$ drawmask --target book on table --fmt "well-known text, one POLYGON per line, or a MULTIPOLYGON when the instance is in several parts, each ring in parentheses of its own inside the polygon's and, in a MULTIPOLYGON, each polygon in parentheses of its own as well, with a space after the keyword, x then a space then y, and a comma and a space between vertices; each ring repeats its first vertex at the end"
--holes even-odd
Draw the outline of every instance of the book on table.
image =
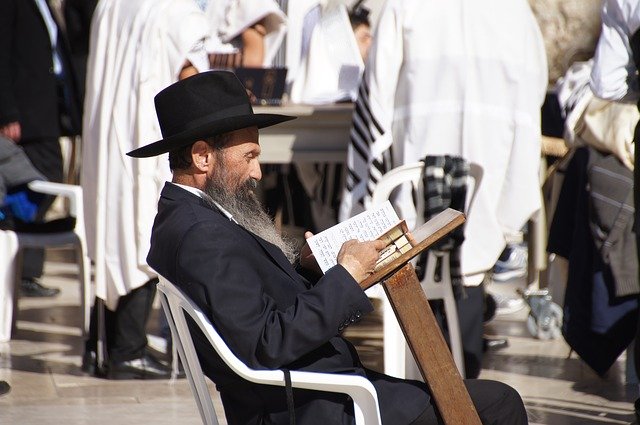
POLYGON ((366 281, 381 279, 396 267, 401 265, 445 235, 451 230, 464 222, 464 215, 456 210, 448 209, 437 215, 413 231, 409 232, 406 222, 400 219, 389 201, 367 210, 311 237, 307 241, 323 273, 337 264, 337 256, 342 244, 348 240, 354 239, 365 241, 377 239, 385 241, 386 247, 381 251, 373 274, 366 281))

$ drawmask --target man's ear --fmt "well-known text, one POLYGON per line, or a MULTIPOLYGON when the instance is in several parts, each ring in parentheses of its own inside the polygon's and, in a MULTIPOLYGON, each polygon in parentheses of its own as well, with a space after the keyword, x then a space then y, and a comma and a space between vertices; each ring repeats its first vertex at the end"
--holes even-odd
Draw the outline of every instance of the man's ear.
POLYGON ((202 173, 206 173, 212 169, 214 164, 213 163, 215 155, 214 155, 211 147, 206 141, 202 140, 198 140, 193 144, 191 149, 192 163, 195 168, 202 173))

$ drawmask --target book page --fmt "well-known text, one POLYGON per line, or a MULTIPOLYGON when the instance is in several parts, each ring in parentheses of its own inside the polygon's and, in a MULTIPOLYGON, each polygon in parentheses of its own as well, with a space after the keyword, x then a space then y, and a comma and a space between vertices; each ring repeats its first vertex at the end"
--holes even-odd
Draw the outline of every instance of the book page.
POLYGON ((343 243, 348 240, 353 239, 357 239, 363 241, 373 240, 377 238, 399 222, 398 216, 388 200, 385 203, 363 212, 324 231, 315 235, 307 241, 323 273, 330 268, 337 264, 337 255, 343 243))

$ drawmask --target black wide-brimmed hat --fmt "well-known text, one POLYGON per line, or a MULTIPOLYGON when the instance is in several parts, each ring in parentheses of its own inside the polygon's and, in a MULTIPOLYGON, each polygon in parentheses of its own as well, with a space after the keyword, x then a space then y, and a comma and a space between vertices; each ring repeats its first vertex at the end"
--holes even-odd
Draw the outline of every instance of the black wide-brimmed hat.
POLYGON ((263 128, 296 118, 295 117, 276 114, 254 114, 249 97, 245 88, 234 73, 226 71, 209 71, 198 74, 175 83, 155 95, 155 106, 163 139, 131 151, 127 155, 138 158, 156 156, 190 144, 198 140, 232 131, 255 126, 263 128))

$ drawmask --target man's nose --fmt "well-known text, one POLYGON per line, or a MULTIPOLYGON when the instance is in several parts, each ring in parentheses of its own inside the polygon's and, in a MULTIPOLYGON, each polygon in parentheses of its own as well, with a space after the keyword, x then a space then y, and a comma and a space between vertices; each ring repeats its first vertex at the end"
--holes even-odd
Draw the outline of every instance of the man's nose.
POLYGON ((261 181, 262 175, 261 168, 259 162, 256 160, 252 165, 249 176, 257 181, 261 181))

